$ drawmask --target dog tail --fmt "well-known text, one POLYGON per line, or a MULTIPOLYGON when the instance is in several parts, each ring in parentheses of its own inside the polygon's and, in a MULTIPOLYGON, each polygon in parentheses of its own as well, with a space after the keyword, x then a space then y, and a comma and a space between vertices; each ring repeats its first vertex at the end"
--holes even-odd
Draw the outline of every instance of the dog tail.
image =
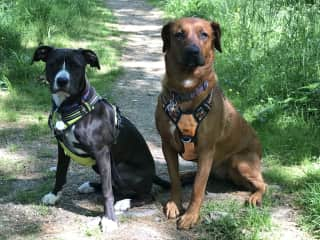
MULTIPOLYGON (((182 172, 178 175, 180 175, 181 184, 184 188, 184 186, 193 184, 194 182, 195 177, 196 173, 195 171, 191 171, 187 172, 182 172)), ((171 183, 168 181, 163 179, 156 175, 153 178, 153 183, 162 187, 165 189, 170 189, 171 187, 171 183)))
POLYGON ((165 189, 170 189, 171 185, 169 181, 163 179, 156 175, 154 175, 153 179, 153 183, 162 187, 165 189))
POLYGON ((183 186, 190 185, 194 183, 195 175, 196 177, 196 172, 194 171, 187 171, 185 172, 180 172, 179 174, 182 187, 183 186))

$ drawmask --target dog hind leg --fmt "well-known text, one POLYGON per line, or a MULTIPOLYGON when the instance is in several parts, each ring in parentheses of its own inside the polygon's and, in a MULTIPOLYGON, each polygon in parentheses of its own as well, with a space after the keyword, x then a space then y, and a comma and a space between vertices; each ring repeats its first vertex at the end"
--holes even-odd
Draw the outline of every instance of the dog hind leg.
POLYGON ((252 193, 248 200, 249 204, 254 206, 262 204, 262 197, 266 190, 266 185, 263 179, 260 168, 260 157, 256 153, 252 152, 244 152, 242 153, 238 153, 234 155, 231 159, 231 167, 229 170, 229 176, 234 183, 238 185, 242 186, 251 191, 252 193))

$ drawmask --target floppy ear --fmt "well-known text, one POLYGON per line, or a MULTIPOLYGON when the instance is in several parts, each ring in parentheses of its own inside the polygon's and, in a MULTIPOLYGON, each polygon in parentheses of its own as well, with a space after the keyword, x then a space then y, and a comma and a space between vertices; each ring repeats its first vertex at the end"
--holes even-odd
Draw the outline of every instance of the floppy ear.
POLYGON ((35 51, 33 56, 31 64, 35 61, 38 61, 43 60, 41 61, 46 62, 49 54, 54 48, 50 46, 39 46, 35 51))
POLYGON ((163 42, 163 46, 162 51, 165 52, 170 48, 170 30, 172 23, 173 22, 170 22, 163 26, 161 33, 161 35, 163 42))
POLYGON ((221 40, 221 31, 220 26, 219 24, 215 22, 211 22, 211 26, 213 31, 214 38, 213 40, 213 44, 214 48, 215 48, 220 52, 222 52, 221 43, 220 38, 221 40))
POLYGON ((95 52, 91 50, 87 49, 79 49, 84 57, 87 64, 88 64, 92 67, 96 67, 96 68, 100 69, 100 66, 98 58, 95 52))

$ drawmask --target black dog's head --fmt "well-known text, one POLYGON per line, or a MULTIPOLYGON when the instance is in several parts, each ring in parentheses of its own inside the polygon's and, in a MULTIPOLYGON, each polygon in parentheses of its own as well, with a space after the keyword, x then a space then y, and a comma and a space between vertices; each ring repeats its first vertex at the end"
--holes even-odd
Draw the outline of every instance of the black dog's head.
POLYGON ((54 98, 58 98, 58 102, 54 99, 59 106, 63 100, 71 96, 75 96, 79 94, 84 89, 86 85, 85 68, 88 63, 90 66, 100 69, 99 61, 97 55, 92 50, 84 49, 68 49, 56 48, 49 46, 41 46, 36 49, 33 58, 31 62, 43 60, 46 64, 45 70, 46 74, 46 78, 50 85, 50 90, 54 98))

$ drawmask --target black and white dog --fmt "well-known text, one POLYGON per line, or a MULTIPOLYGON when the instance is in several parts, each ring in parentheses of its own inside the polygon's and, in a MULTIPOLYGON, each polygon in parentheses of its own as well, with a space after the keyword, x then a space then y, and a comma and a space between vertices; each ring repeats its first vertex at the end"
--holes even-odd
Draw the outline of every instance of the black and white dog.
POLYGON ((93 51, 86 49, 64 49, 47 46, 41 46, 36 49, 32 62, 43 60, 46 64, 45 70, 47 82, 49 82, 53 106, 49 119, 49 124, 58 140, 58 159, 55 185, 53 191, 45 195, 42 199, 43 203, 50 205, 55 204, 61 196, 63 186, 66 182, 67 169, 71 158, 85 165, 90 165, 101 177, 101 184, 86 182, 79 187, 79 192, 86 193, 101 189, 104 201, 104 215, 100 223, 103 231, 110 231, 117 227, 115 209, 125 210, 133 206, 137 206, 153 199, 150 193, 153 182, 169 189, 170 184, 156 176, 155 171, 154 161, 145 141, 139 132, 129 120, 122 116, 114 106, 98 96, 87 80, 85 72, 86 65, 100 69, 98 57, 93 51), (130 204, 123 207, 123 202, 117 202, 114 207, 114 200, 126 199, 125 203, 130 204))

